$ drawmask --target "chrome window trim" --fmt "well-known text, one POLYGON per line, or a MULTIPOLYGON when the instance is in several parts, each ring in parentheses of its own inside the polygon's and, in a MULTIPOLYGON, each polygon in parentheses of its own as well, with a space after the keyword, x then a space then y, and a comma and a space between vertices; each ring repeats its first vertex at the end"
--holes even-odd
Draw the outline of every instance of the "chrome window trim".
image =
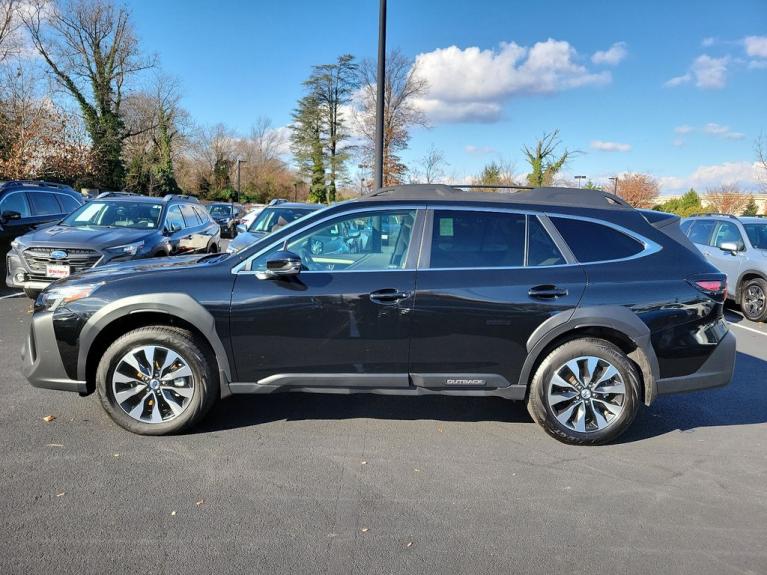
MULTIPOLYGON (((426 210, 426 204, 406 204, 392 203, 379 206, 366 206, 355 209, 338 212, 312 222, 312 228, 331 220, 361 212, 367 213, 385 211, 393 211, 407 209, 416 211, 421 210, 426 210)), ((248 257, 231 269, 231 273, 237 275, 254 275, 258 272, 244 269, 249 266, 252 261, 280 244, 289 243, 292 239, 307 229, 302 227, 290 235, 274 242, 248 257)), ((415 271, 415 268, 402 268, 400 269, 362 270, 335 270, 331 271, 307 270, 302 270, 300 274, 333 273, 375 273, 415 271)), ((408 259, 413 245, 411 242, 408 247, 408 259)))

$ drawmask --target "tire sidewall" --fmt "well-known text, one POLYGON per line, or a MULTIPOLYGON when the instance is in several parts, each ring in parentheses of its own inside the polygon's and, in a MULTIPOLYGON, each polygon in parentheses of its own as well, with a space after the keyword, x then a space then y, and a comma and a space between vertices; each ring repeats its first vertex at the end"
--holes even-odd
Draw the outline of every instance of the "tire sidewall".
POLYGON ((742 290, 741 303, 741 310, 744 316, 747 319, 754 322, 764 322, 767 318, 767 304, 760 315, 754 316, 749 315, 746 310, 746 306, 744 305, 745 295, 750 287, 754 285, 758 286, 767 297, 767 281, 757 278, 747 282, 742 290))
POLYGON ((183 332, 160 328, 153 331, 149 328, 142 328, 128 333, 117 339, 107 350, 100 361, 96 375, 96 388, 103 407, 114 421, 122 427, 132 432, 144 435, 162 435, 180 432, 198 421, 206 413, 212 378, 209 373, 208 361, 193 339, 186 336, 183 332), (165 347, 179 354, 186 362, 193 374, 195 386, 190 402, 181 414, 168 422, 152 424, 138 421, 123 411, 115 399, 111 383, 113 374, 119 362, 130 350, 144 345, 152 345, 165 347))
POLYGON ((612 344, 604 340, 592 339, 578 339, 566 343, 552 351, 540 365, 534 376, 530 393, 529 408, 534 418, 549 434, 566 443, 595 445, 610 442, 626 431, 633 421, 638 410, 640 382, 637 370, 625 354, 612 344), (584 433, 570 429, 558 421, 548 402, 548 388, 555 371, 568 361, 588 354, 609 361, 619 372, 623 379, 626 390, 624 409, 618 417, 609 427, 602 430, 584 433))

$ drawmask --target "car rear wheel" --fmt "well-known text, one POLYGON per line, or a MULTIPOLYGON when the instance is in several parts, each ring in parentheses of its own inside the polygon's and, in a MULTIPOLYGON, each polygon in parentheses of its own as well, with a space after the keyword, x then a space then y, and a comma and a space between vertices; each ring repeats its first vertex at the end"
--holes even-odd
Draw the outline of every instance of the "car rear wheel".
POLYGON ((745 317, 750 320, 756 322, 764 322, 767 318, 767 281, 760 278, 755 278, 747 282, 742 289, 741 302, 741 309, 745 317))
POLYGON ((39 295, 40 295, 41 291, 41 290, 34 289, 28 288, 24 288, 23 290, 25 295, 29 298, 36 300, 39 295))
POLYGON ((553 350, 542 362, 533 377, 528 400, 528 410, 535 421, 543 427, 545 431, 555 438, 566 443, 585 445, 597 445, 612 441, 628 429, 637 414, 639 401, 640 377, 635 366, 619 348, 605 340, 594 338, 583 338, 567 342, 553 350))
POLYGON ((131 432, 147 435, 162 435, 180 432, 199 422, 214 405, 219 396, 219 383, 213 355, 205 343, 201 342, 188 331, 177 328, 161 326, 148 326, 131 331, 120 337, 107 349, 98 366, 96 377, 96 386, 103 407, 116 423, 131 432))

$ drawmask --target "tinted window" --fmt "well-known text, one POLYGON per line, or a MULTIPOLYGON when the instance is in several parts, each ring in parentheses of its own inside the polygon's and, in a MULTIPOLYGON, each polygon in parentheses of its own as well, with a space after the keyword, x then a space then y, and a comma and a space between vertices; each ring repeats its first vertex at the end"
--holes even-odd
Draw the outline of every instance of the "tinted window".
POLYGON ((520 214, 494 212, 470 211, 436 210, 434 214, 434 223, 432 233, 431 260, 430 268, 461 268, 522 266, 524 262, 525 240, 525 216, 520 214))
POLYGON ((680 227, 682 231, 685 235, 689 235, 689 232, 693 222, 690 220, 686 220, 680 224, 680 227))
POLYGON ((199 218, 196 213, 190 205, 182 205, 181 210, 187 227, 194 227, 198 226, 202 222, 199 218))
POLYGON ((763 224, 745 224, 744 227, 751 243, 754 248, 767 250, 767 224, 763 224))
POLYGON ((173 229, 179 230, 184 229, 185 223, 180 209, 178 205, 174 205, 169 208, 167 214, 165 227, 170 230, 173 229))
POLYGON ((30 217, 30 211, 26 196, 24 193, 11 193, 0 201, 0 213, 7 211, 12 211, 20 213, 22 217, 30 217))
POLYGON ((162 211, 162 205, 145 202, 111 201, 107 200, 101 201, 95 200, 85 204, 62 221, 62 225, 75 226, 108 227, 119 227, 149 229, 156 228, 162 211))
MULTIPOLYGON (((376 270, 393 270, 405 268, 415 215, 415 210, 392 210, 350 214, 322 224, 296 235, 288 242, 287 249, 301 256, 303 266, 307 271, 376 270)), ((251 270, 264 270, 270 254, 282 249, 281 245, 253 261, 251 270)))
POLYGON ((202 223, 206 223, 210 221, 210 217, 207 211, 202 208, 195 206, 193 208, 199 219, 202 223))
POLYGON ((255 232, 266 232, 270 233, 276 231, 282 227, 314 211, 307 208, 291 208, 269 207, 262 210, 248 229, 248 231, 255 232))
POLYGON ((537 217, 530 216, 528 220, 528 251, 527 266, 545 266, 566 264, 566 262, 561 253, 537 217))
POLYGON ((642 251, 643 247, 641 243, 625 234, 608 226, 593 222, 566 218, 553 217, 552 220, 577 259, 581 262, 590 262, 616 260, 633 256, 642 251))
POLYGON ((33 213, 36 215, 49 215, 62 213, 62 210, 54 194, 47 192, 30 192, 33 213))
POLYGON ((714 220, 696 220, 693 224, 688 236, 691 241, 698 244, 709 245, 709 242, 717 222, 714 220))
POLYGON ((232 214, 233 210, 233 206, 229 204, 215 204, 208 207, 211 215, 218 217, 228 217, 232 214))
POLYGON ((740 248, 744 246, 743 238, 737 226, 731 222, 721 222, 717 230, 714 238, 713 245, 718 247, 725 243, 736 243, 740 248))
POLYGON ((75 199, 73 197, 63 194, 58 194, 57 196, 58 200, 62 207, 64 213, 69 213, 80 207, 81 204, 75 199))

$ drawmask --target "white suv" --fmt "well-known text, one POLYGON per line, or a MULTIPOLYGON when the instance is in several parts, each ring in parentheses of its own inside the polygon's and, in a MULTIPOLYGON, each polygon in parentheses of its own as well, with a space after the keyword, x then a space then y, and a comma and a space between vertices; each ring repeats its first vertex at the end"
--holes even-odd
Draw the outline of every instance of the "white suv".
POLYGON ((727 275, 729 290, 728 297, 738 304, 746 318, 752 321, 762 322, 767 320, 767 218, 755 217, 740 217, 718 214, 709 214, 687 218, 681 225, 683 231, 709 261, 727 275))

